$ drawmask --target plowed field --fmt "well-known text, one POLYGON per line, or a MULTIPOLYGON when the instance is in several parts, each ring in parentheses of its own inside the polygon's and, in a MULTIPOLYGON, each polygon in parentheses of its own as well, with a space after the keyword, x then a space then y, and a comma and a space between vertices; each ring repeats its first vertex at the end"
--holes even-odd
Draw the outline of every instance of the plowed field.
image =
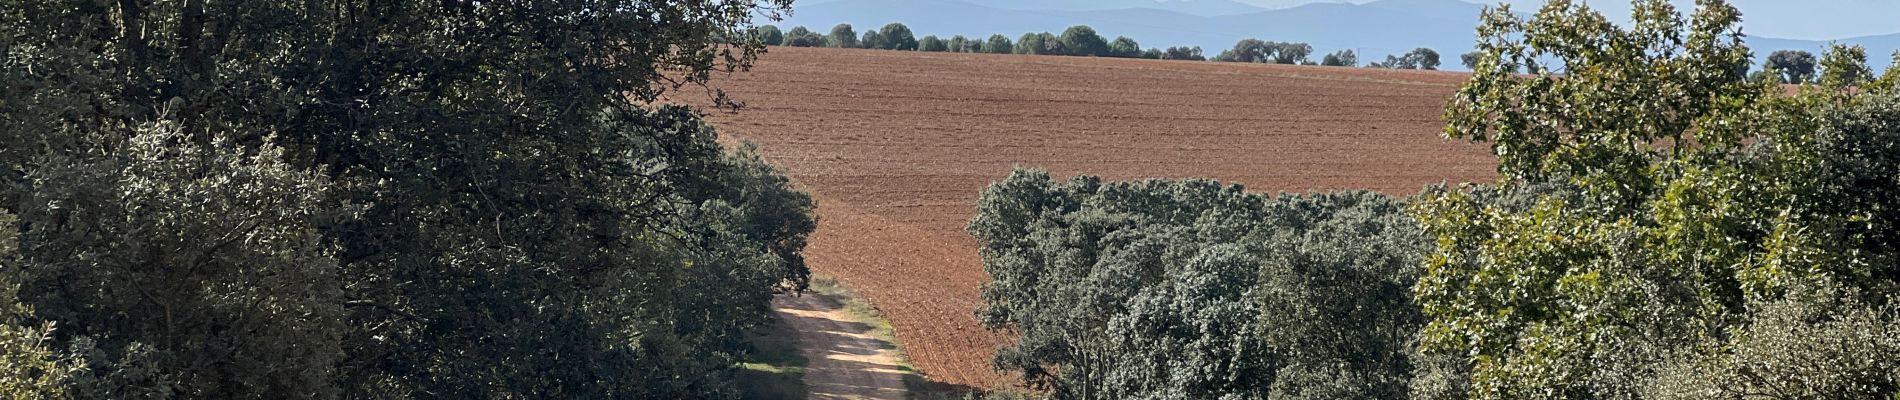
POLYGON ((1408 195, 1433 182, 1491 181, 1495 161, 1482 146, 1440 139, 1442 107, 1465 76, 1456 73, 1140 60, 791 48, 775 47, 749 72, 729 77, 717 85, 748 105, 743 112, 711 116, 724 136, 757 142, 763 154, 819 200, 822 222, 806 253, 813 269, 836 278, 868 297, 891 321, 913 364, 932 381, 977 387, 1007 386, 1015 379, 992 372, 989 358, 1004 336, 986 332, 973 319, 984 275, 974 240, 962 231, 982 190, 1017 165, 1046 168, 1061 177, 1084 172, 1112 179, 1206 177, 1245 184, 1252 190, 1277 192, 1361 188, 1408 195))

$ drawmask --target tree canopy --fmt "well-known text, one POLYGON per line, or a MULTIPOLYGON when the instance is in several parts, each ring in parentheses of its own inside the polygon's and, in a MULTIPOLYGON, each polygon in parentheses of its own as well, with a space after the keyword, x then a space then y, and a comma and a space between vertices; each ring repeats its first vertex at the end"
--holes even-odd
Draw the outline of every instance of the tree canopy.
POLYGON ((1414 211, 1437 245, 1417 286, 1418 301, 1431 320, 1418 338, 1424 352, 1461 358, 1468 370, 1470 398, 1889 398, 1900 392, 1894 298, 1900 288, 1892 204, 1899 202, 1894 141, 1900 130, 1897 93, 1864 87, 1865 67, 1849 48, 1837 48, 1823 59, 1842 75, 1790 96, 1770 79, 1747 79, 1750 53, 1739 34, 1740 11, 1721 1, 1705 1, 1685 19, 1667 1, 1637 1, 1637 19, 1627 29, 1572 1, 1552 1, 1528 21, 1504 7, 1485 12, 1476 71, 1447 108, 1447 136, 1491 143, 1496 152, 1505 190, 1525 195, 1520 202, 1489 202, 1473 191, 1445 190, 1426 195, 1414 211))
POLYGON ((1061 35, 1060 40, 1064 51, 1051 54, 1083 56, 1109 56, 1109 46, 1106 40, 1091 27, 1084 25, 1078 25, 1067 28, 1061 35))
POLYGON ((172 2, 129 0, 114 2, 0 2, 0 213, 0 394, 20 398, 732 398, 731 372, 748 351, 742 335, 770 319, 767 302, 774 291, 802 288, 808 275, 800 253, 813 224, 812 201, 749 149, 727 150, 696 111, 653 103, 674 88, 706 85, 722 72, 744 70, 763 48, 750 16, 780 12, 790 1, 648 1, 434 2, 430 1, 172 2))
POLYGON ((826 46, 834 48, 856 48, 860 47, 858 35, 850 24, 839 24, 834 26, 826 36, 826 46))
POLYGON ((1816 60, 1812 53, 1795 50, 1777 50, 1769 55, 1765 63, 1765 68, 1776 71, 1777 77, 1781 83, 1808 83, 1814 81, 1816 68, 1816 60))

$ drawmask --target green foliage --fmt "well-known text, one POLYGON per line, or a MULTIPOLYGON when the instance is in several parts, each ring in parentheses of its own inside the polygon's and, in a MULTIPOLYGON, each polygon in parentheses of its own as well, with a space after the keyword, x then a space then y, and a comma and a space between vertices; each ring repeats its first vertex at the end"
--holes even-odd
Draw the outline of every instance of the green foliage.
POLYGON ((988 40, 981 45, 981 52, 995 54, 1009 54, 1015 52, 1015 46, 1008 38, 1000 34, 994 34, 988 38, 988 40))
POLYGON ((1460 57, 1462 65, 1467 69, 1477 69, 1478 61, 1483 58, 1483 53, 1478 51, 1473 51, 1462 54, 1460 57))
POLYGON ((867 48, 881 48, 895 50, 917 50, 919 44, 910 28, 900 23, 892 23, 884 26, 878 31, 882 41, 880 46, 872 47, 866 44, 867 48))
POLYGON ((26 400, 31 399, 71 399, 68 386, 73 378, 83 372, 83 360, 73 360, 52 347, 54 323, 50 322, 37 325, 23 325, 23 320, 33 314, 32 310, 18 303, 14 269, 20 268, 17 234, 17 217, 0 209, 0 367, 0 395, 0 399, 26 400))
POLYGON ((1025 33, 1017 42, 1014 49, 1016 54, 1055 55, 1071 55, 1066 45, 1052 33, 1044 32, 1042 33, 1025 33))
POLYGON ((800 47, 821 47, 825 46, 825 37, 809 30, 801 25, 793 28, 787 32, 784 42, 785 46, 800 47))
POLYGON ((919 51, 930 52, 944 52, 948 51, 949 47, 944 41, 933 35, 929 35, 922 38, 919 42, 919 51))
POLYGON ((834 26, 826 36, 826 46, 833 48, 859 48, 858 35, 850 24, 839 24, 834 26))
POLYGON ((1702 354, 1690 353, 1663 366, 1653 386, 1644 391, 1646 396, 1661 399, 1740 398, 1829 399, 1882 399, 1900 392, 1900 323, 1895 322, 1900 313, 1890 305, 1879 311, 1834 288, 1806 287, 1790 292, 1788 298, 1751 305, 1751 320, 1737 332, 1728 347, 1702 354))
MULTIPOLYGON (((55 382, 77 398, 439 397, 454 398, 726 398, 737 394, 728 382, 745 348, 743 333, 768 321, 771 292, 804 287, 808 277, 800 253, 812 228, 811 201, 747 148, 727 152, 694 110, 648 106, 670 89, 709 82, 714 73, 744 69, 765 42, 748 23, 754 13, 788 6, 787 1, 587 2, 344 2, 120 2, 112 4, 0 1, 0 52, 0 208, 20 217, 5 230, 20 242, 0 272, 7 312, 0 319, 0 356, 20 359, 31 385, 55 382)), ((810 32, 796 27, 786 41, 796 46, 810 32)))
POLYGON ((1750 51, 1740 43, 1738 10, 1720 1, 1706 1, 1686 20, 1666 0, 1639 1, 1627 30, 1585 7, 1561 0, 1550 2, 1528 22, 1504 7, 1486 11, 1475 71, 1447 109, 1447 136, 1489 142, 1500 161, 1503 192, 1439 190, 1426 195, 1412 210, 1437 245, 1415 290, 1429 322, 1417 338, 1427 358, 1456 358, 1452 367, 1436 371, 1433 386, 1479 398, 1888 398, 1895 395, 1892 300, 1900 290, 1892 208, 1900 191, 1899 153, 1891 142, 1900 136, 1900 92, 1838 90, 1863 78, 1827 76, 1827 70, 1857 71, 1853 51, 1836 51, 1823 58, 1823 88, 1788 96, 1770 79, 1746 79, 1750 51))
POLYGON ((1900 66, 1900 51, 1896 51, 1892 56, 1894 61, 1878 80, 1867 86, 1870 90, 1900 90, 1900 66))
POLYGON ((1109 46, 1106 56, 1125 58, 1137 58, 1141 57, 1142 49, 1137 41, 1126 37, 1117 37, 1109 46))
POLYGON ((763 44, 773 46, 783 45, 785 41, 785 35, 776 25, 764 25, 754 29, 754 34, 763 44))
POLYGON ((869 49, 888 49, 889 45, 884 39, 881 32, 874 30, 864 32, 857 43, 864 48, 869 49))
POLYGON ((135 127, 128 138, 100 144, 113 152, 95 156, 59 155, 30 167, 25 184, 33 188, 16 202, 24 229, 17 273, 21 300, 34 307, 33 319, 60 323, 62 338, 86 337, 91 343, 92 370, 102 374, 84 390, 116 395, 144 392, 223 398, 259 397, 274 393, 309 393, 319 397, 336 396, 334 367, 341 359, 345 295, 334 283, 342 280, 338 264, 316 227, 342 218, 328 179, 286 165, 281 148, 268 144, 254 147, 239 145, 234 135, 212 135, 206 144, 195 143, 180 124, 160 115, 161 121, 135 127), (110 363, 137 355, 166 360, 146 379, 119 382, 113 375, 132 366, 110 363))
POLYGON ((1349 49, 1327 54, 1321 62, 1321 65, 1328 66, 1335 66, 1354 67, 1358 65, 1358 57, 1355 51, 1349 49))
POLYGON ((969 46, 970 46, 970 42, 968 38, 961 35, 955 35, 943 43, 946 48, 946 51, 953 52, 964 52, 960 50, 969 46))
POLYGON ((1060 52, 1051 52, 1051 54, 1082 56, 1093 56, 1100 57, 1109 55, 1109 46, 1106 40, 1092 28, 1085 25, 1077 25, 1065 29, 1060 37, 1060 42, 1064 51, 1060 52))
POLYGON ((1205 61, 1206 59, 1203 55, 1203 51, 1199 46, 1193 47, 1170 47, 1164 51, 1163 59, 1176 60, 1205 61))
POLYGON ((1428 48, 1418 48, 1401 55, 1388 55, 1385 61, 1368 64, 1368 68, 1436 70, 1440 63, 1440 56, 1436 51, 1428 48))
POLYGON ((1409 340, 1423 319, 1407 296, 1424 246, 1419 231, 1394 199, 1372 193, 1352 192, 1271 198, 1205 180, 1104 183, 1087 175, 1058 184, 1041 171, 1017 171, 985 192, 968 230, 978 239, 991 280, 982 290, 986 305, 978 314, 987 327, 1018 333, 1021 340, 998 350, 997 367, 1022 373, 1028 382, 1058 398, 1368 398, 1404 396, 1411 371, 1409 340))
POLYGON ((1845 87, 1857 86, 1870 82, 1874 77, 1872 71, 1867 66, 1867 56, 1864 49, 1857 45, 1845 45, 1836 43, 1830 46, 1829 50, 1825 52, 1819 66, 1819 75, 1818 80, 1823 86, 1840 88, 1845 87))
POLYGON ((1313 49, 1309 44, 1292 42, 1272 42, 1249 38, 1239 41, 1232 49, 1224 51, 1213 59, 1214 61, 1231 62, 1258 63, 1296 64, 1306 63, 1313 49))
POLYGON ((1815 81, 1816 60, 1813 54, 1805 51, 1791 50, 1777 50, 1770 54, 1765 63, 1765 68, 1774 72, 1780 83, 1809 83, 1815 81))

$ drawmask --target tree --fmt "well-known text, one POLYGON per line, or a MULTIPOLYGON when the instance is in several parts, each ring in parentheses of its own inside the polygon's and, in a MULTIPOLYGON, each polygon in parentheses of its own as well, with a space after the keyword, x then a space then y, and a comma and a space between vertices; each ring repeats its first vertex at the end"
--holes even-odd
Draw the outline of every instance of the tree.
POLYGON ((809 30, 802 26, 797 26, 788 31, 784 42, 786 46, 799 47, 821 47, 825 46, 825 38, 818 34, 809 30))
POLYGON ((879 31, 875 30, 870 30, 863 33, 857 43, 860 46, 867 49, 888 49, 891 47, 879 31))
POLYGON ((919 41, 919 50, 926 52, 944 52, 949 50, 944 41, 933 35, 926 36, 919 41))
POLYGON ((1000 54, 1007 54, 1015 52, 1014 44, 1006 37, 999 34, 993 34, 981 47, 981 51, 985 53, 1000 54))
POLYGON ((0 341, 5 391, 20 368, 41 368, 74 398, 411 398, 732 398, 731 373, 747 350, 744 332, 772 320, 767 303, 775 290, 797 290, 809 277, 800 254, 811 225, 811 201, 748 149, 728 150, 694 109, 653 105, 677 87, 709 84, 715 72, 744 70, 763 49, 750 35, 752 16, 788 7, 789 1, 549 1, 526 4, 483 2, 163 2, 132 0, 88 5, 0 0, 0 53, 0 213, 19 217, 7 223, 0 285, 0 341))
POLYGON ((1472 70, 1476 70, 1478 67, 1478 63, 1484 56, 1483 52, 1475 51, 1465 53, 1460 56, 1462 65, 1467 69, 1472 70))
POLYGON ((826 46, 834 48, 857 48, 861 46, 858 43, 859 36, 850 24, 838 24, 832 28, 830 32, 826 37, 826 46))
POLYGON ((1304 64, 1309 63, 1309 57, 1313 51, 1313 47, 1305 43, 1284 42, 1286 43, 1270 43, 1273 47, 1271 53, 1274 62, 1280 64, 1304 64))
POLYGON ((1140 58, 1157 60, 1164 59, 1166 55, 1163 50, 1155 48, 1150 48, 1141 52, 1140 58))
POLYGON ((1824 54, 1820 64, 1818 81, 1824 86, 1837 87, 1846 87, 1857 86, 1871 81, 1874 77, 1871 69, 1867 67, 1867 58, 1864 48, 1857 45, 1845 45, 1836 43, 1830 46, 1829 51, 1824 54))
POLYGON ((1262 40, 1249 38, 1238 41, 1232 49, 1225 51, 1215 57, 1213 61, 1251 63, 1261 63, 1271 59, 1275 47, 1267 42, 1262 40))
POLYGON ((1403 69, 1412 69, 1435 70, 1441 65, 1439 53, 1434 50, 1420 47, 1406 54, 1401 64, 1403 69))
POLYGON ((1053 55, 1071 55, 1066 47, 1059 38, 1048 32, 1041 33, 1027 33, 1017 41, 1014 51, 1018 54, 1053 55))
POLYGON ((1175 60, 1205 61, 1206 59, 1203 55, 1202 49, 1198 46, 1192 47, 1171 47, 1165 50, 1164 59, 1175 60))
POLYGON ((1438 53, 1428 48, 1419 48, 1405 54, 1396 56, 1388 55, 1385 61, 1368 64, 1369 68, 1402 69, 1412 69, 1435 70, 1440 64, 1438 53))
POLYGON ((948 44, 950 51, 955 52, 965 52, 965 49, 969 47, 971 43, 969 39, 961 35, 957 35, 952 37, 948 44))
POLYGON ((879 48, 886 48, 894 50, 916 50, 919 44, 910 28, 900 23, 892 23, 886 25, 879 30, 880 36, 886 42, 879 48))
POLYGON ((1765 63, 1765 68, 1774 71, 1779 82, 1784 83, 1808 83, 1815 80, 1816 60, 1812 53, 1795 50, 1777 50, 1769 55, 1765 63))
POLYGON ((1060 54, 1080 56, 1094 56, 1099 57, 1108 55, 1109 48, 1106 40, 1090 27, 1085 25, 1076 25, 1065 30, 1060 37, 1060 42, 1065 51, 1051 54, 1060 54))
POLYGON ((755 35, 761 40, 763 44, 771 46, 776 46, 784 44, 785 36, 776 25, 764 25, 759 27, 755 31, 755 35))
MULTIPOLYGON (((24 321, 35 313, 32 309, 19 303, 17 296, 19 285, 10 274, 0 274, 0 363, 7 367, 0 369, 0 397, 15 399, 48 398, 75 398, 69 387, 71 380, 85 372, 85 362, 83 358, 52 347, 56 341, 52 334, 57 326, 51 322, 32 324, 24 321)), ((0 237, 0 265, 15 266, 19 263, 17 218, 4 210, 0 210, 0 237)))
POLYGON ((985 305, 977 315, 989 328, 1019 333, 1021 338, 997 351, 996 366, 1022 373, 1029 383, 1058 399, 1131 398, 1403 398, 1412 372, 1408 343, 1423 318, 1407 296, 1426 243, 1398 202, 1379 193, 1357 192, 1268 197, 1208 180, 1109 182, 1082 175, 1058 184, 1041 171, 1019 170, 986 190, 968 229, 978 241, 991 281, 982 288, 985 305))
POLYGON ((1108 55, 1113 57, 1132 58, 1139 58, 1143 50, 1138 43, 1132 39, 1125 37, 1117 37, 1110 45, 1108 51, 1108 55))
POLYGON ((1342 50, 1326 55, 1322 60, 1321 65, 1330 66, 1337 66, 1352 67, 1357 66, 1358 62, 1357 55, 1354 50, 1342 50))
MULTIPOLYGON (((1501 196, 1474 190, 1434 190, 1413 208, 1435 244, 1415 292, 1429 321, 1418 337, 1422 351, 1464 364, 1470 398, 1673 398, 1804 397, 1887 398, 1900 391, 1900 379, 1890 372, 1900 360, 1888 347, 1895 314, 1885 309, 1900 291, 1900 264, 1895 264, 1900 213, 1887 212, 1900 188, 1892 173, 1865 168, 1900 160, 1893 138, 1900 135, 1900 93, 1833 86, 1790 94, 1771 81, 1746 79, 1751 54, 1739 34, 1740 11, 1722 1, 1705 1, 1685 20, 1664 0, 1635 2, 1637 19, 1627 31, 1588 8, 1566 1, 1551 1, 1528 22, 1504 7, 1486 11, 1478 46, 1484 58, 1445 111, 1447 137, 1489 142, 1499 159, 1501 196)), ((1852 54, 1829 54, 1843 72, 1856 70, 1852 54)))

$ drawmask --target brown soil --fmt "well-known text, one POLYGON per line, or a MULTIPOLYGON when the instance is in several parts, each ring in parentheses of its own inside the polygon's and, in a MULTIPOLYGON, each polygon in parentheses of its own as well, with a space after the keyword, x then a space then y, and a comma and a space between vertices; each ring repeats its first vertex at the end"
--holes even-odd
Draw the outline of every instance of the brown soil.
POLYGON ((930 380, 986 388, 1010 385, 1015 380, 990 370, 990 355, 1006 336, 984 330, 973 317, 985 278, 975 242, 963 230, 981 190, 1017 166, 1045 168, 1060 176, 1086 172, 1112 179, 1206 177, 1241 183, 1256 191, 1299 191, 1362 188, 1405 196, 1430 183, 1492 181, 1495 162, 1484 147, 1440 138, 1442 108, 1465 76, 1458 73, 1142 60, 792 48, 774 47, 751 72, 728 77, 720 86, 748 107, 738 114, 715 113, 712 118, 725 136, 758 142, 763 154, 819 200, 821 224, 806 253, 813 269, 861 292, 891 320, 911 362, 930 380))

